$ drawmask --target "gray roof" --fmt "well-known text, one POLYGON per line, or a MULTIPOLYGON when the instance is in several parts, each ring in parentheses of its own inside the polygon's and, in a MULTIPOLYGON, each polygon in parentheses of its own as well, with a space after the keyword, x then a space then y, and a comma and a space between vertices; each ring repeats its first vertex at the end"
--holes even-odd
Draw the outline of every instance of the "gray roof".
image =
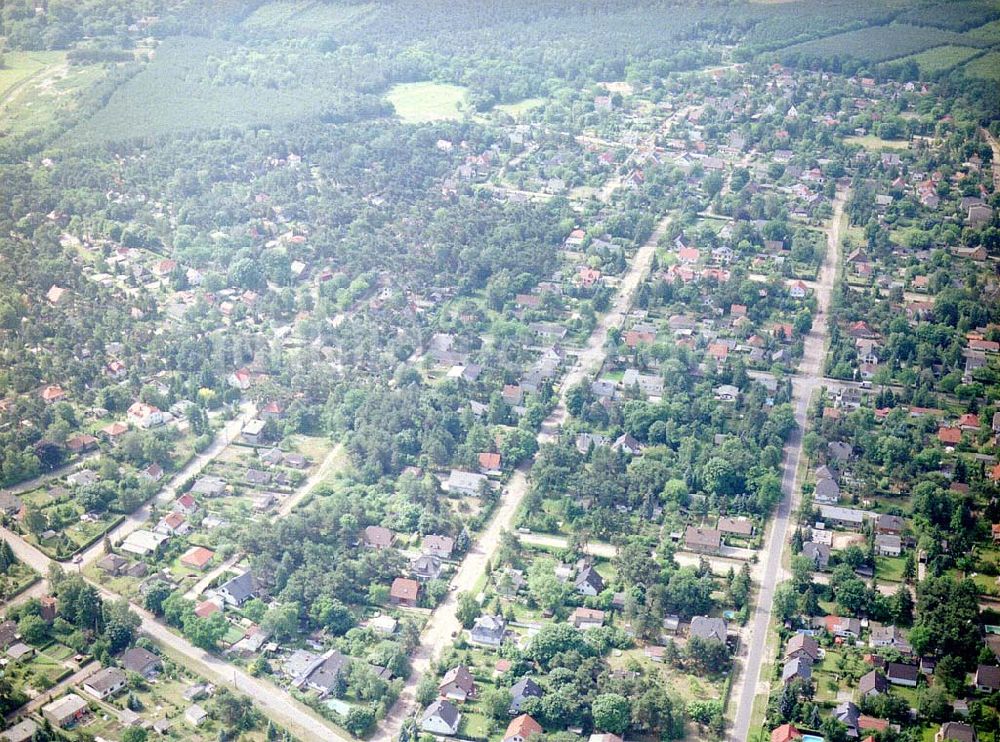
POLYGON ((706 640, 713 640, 725 643, 727 634, 727 626, 724 619, 704 616, 697 616, 691 619, 690 632, 690 636, 700 638, 706 640))
POLYGON ((453 727, 457 724, 459 717, 458 709, 450 702, 446 700, 439 700, 431 704, 426 710, 422 718, 422 722, 426 722, 430 718, 434 716, 439 716, 448 726, 453 727))

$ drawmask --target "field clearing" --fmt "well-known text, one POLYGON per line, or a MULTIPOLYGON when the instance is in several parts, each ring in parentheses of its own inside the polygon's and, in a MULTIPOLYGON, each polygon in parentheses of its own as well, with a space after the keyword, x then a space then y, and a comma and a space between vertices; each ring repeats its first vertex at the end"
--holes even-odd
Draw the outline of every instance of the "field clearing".
POLYGON ((464 87, 427 81, 427 82, 396 84, 388 91, 387 98, 403 121, 407 123, 423 123, 442 120, 451 120, 460 118, 468 91, 464 87))
POLYGON ((871 134, 870 135, 845 137, 843 141, 847 144, 856 144, 862 146, 865 150, 877 151, 885 149, 904 150, 909 148, 909 140, 885 140, 871 134))
POLYGON ((1000 52, 992 51, 966 64, 963 69, 969 77, 995 81, 1000 81, 1000 52))
POLYGON ((944 45, 907 57, 900 61, 912 61, 916 63, 922 73, 930 74, 951 69, 981 53, 981 49, 970 47, 950 45, 944 45))
POLYGON ((42 128, 54 120, 58 114, 63 114, 74 109, 78 102, 79 94, 90 87, 106 75, 105 66, 97 64, 80 66, 73 66, 62 63, 55 63, 44 68, 12 89, 10 95, 0 103, 0 129, 9 133, 18 134, 42 128))
POLYGON ((529 111, 544 105, 546 101, 544 98, 528 98, 518 102, 509 104, 499 104, 494 107, 495 110, 505 113, 516 118, 529 111))
POLYGON ((374 3, 341 6, 317 1, 305 3, 282 0, 259 7, 242 24, 245 28, 253 30, 277 30, 290 33, 319 33, 337 29, 356 22, 378 8, 374 3))
POLYGON ((3 65, 0 69, 0 101, 6 101, 16 87, 48 67, 65 64, 65 53, 57 51, 33 51, 31 52, 5 52, 3 65))

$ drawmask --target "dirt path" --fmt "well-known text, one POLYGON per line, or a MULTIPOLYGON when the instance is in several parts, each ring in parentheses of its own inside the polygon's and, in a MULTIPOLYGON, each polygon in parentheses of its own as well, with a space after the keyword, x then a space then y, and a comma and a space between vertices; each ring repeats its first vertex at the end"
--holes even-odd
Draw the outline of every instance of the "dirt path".
POLYGON ((729 701, 736 706, 729 712, 734 721, 728 738, 729 742, 744 742, 748 739, 755 697, 769 693, 769 683, 761 681, 761 670, 765 657, 775 589, 779 581, 787 578, 782 559, 786 548, 789 522, 798 506, 799 483, 797 478, 802 452, 802 439, 808 407, 814 392, 826 382, 821 374, 829 330, 828 311, 840 264, 840 229, 846 193, 838 193, 834 203, 834 212, 828 231, 828 249, 816 283, 817 310, 811 331, 805 340, 803 358, 793 382, 792 402, 797 426, 784 447, 782 485, 783 497, 770 524, 761 555, 758 573, 762 576, 748 628, 741 643, 742 669, 735 677, 729 701))
MULTIPOLYGON (((415 696, 416 685, 432 663, 463 629, 456 615, 458 593, 472 591, 485 571, 486 565, 498 548, 501 532, 512 529, 516 514, 528 490, 528 476, 533 460, 524 464, 514 472, 502 494, 496 511, 485 529, 469 551, 452 582, 453 589, 431 615, 421 637, 421 642, 411 658, 412 671, 399 698, 371 739, 377 742, 388 742, 398 736, 402 722, 419 711, 415 696)), ((578 353, 576 363, 561 381, 559 402, 542 424, 538 437, 539 444, 552 440, 567 416, 565 403, 566 391, 580 381, 599 372, 606 357, 605 344, 609 328, 621 326, 634 300, 638 288, 649 273, 657 243, 666 230, 670 220, 668 216, 663 219, 631 260, 628 271, 621 280, 613 304, 598 320, 584 347, 578 353)))

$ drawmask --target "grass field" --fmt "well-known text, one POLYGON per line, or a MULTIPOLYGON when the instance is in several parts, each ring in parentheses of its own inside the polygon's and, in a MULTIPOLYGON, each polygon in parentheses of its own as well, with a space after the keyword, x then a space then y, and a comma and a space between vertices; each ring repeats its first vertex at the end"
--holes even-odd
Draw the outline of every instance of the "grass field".
POLYGON ((845 143, 850 144, 857 144, 868 150, 876 151, 884 149, 907 149, 909 145, 909 140, 885 140, 871 134, 863 136, 851 136, 844 139, 845 143))
POLYGON ((1000 52, 992 51, 964 65, 963 69, 968 76, 978 78, 995 81, 1000 81, 1000 52))
POLYGON ((541 106, 546 102, 544 98, 528 98, 512 104, 499 104, 494 107, 495 110, 505 113, 515 118, 533 109, 541 106))
POLYGON ((0 101, 6 101, 16 87, 48 67, 63 64, 65 60, 65 53, 56 51, 34 51, 32 52, 5 52, 4 57, 4 63, 0 70, 0 101))
POLYGON ((387 94, 387 98, 403 121, 410 123, 419 123, 460 118, 467 93, 467 89, 459 86, 429 82, 399 84, 392 87, 387 94))
POLYGON ((904 58, 900 61, 915 61, 922 73, 931 74, 951 69, 981 53, 981 49, 963 46, 945 45, 904 58))

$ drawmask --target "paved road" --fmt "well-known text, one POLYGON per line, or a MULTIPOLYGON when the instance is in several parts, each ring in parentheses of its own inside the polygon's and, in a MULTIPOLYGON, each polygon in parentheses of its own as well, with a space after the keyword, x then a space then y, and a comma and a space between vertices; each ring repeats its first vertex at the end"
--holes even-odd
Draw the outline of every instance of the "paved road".
MULTIPOLYGON (((465 558, 452 582, 453 589, 432 614, 421 636, 421 641, 411 658, 412 671, 397 702, 379 726, 372 739, 377 742, 388 742, 397 736, 403 722, 419 711, 415 696, 416 685, 429 668, 431 662, 450 646, 462 628, 456 616, 458 593, 472 591, 485 570, 486 565, 497 549, 502 531, 512 529, 517 510, 528 490, 528 476, 533 460, 524 464, 513 473, 500 499, 496 512, 465 558)), ((613 305, 600 317, 573 367, 562 380, 560 398, 555 408, 542 424, 538 437, 540 443, 551 441, 566 418, 565 396, 567 390, 580 381, 597 373, 603 365, 606 355, 605 344, 609 328, 621 326, 634 301, 637 289, 649 273, 658 240, 665 232, 669 223, 669 216, 659 223, 650 237, 638 250, 619 284, 613 305)))
POLYGON ((755 696, 769 693, 769 684, 760 678, 767 642, 775 589, 780 579, 787 577, 781 562, 786 545, 789 521, 797 506, 797 474, 802 452, 802 432, 805 426, 808 407, 814 391, 827 383, 821 374, 829 328, 828 309, 840 262, 840 226, 846 194, 838 193, 834 206, 834 213, 828 232, 828 250, 816 284, 817 310, 811 331, 805 339, 803 357, 798 373, 792 380, 792 399, 797 426, 784 447, 782 489, 784 495, 770 524, 762 554, 759 572, 762 576, 746 638, 742 645, 746 655, 732 688, 731 703, 735 703, 735 717, 728 739, 732 742, 745 742, 749 738, 752 710, 755 696))

